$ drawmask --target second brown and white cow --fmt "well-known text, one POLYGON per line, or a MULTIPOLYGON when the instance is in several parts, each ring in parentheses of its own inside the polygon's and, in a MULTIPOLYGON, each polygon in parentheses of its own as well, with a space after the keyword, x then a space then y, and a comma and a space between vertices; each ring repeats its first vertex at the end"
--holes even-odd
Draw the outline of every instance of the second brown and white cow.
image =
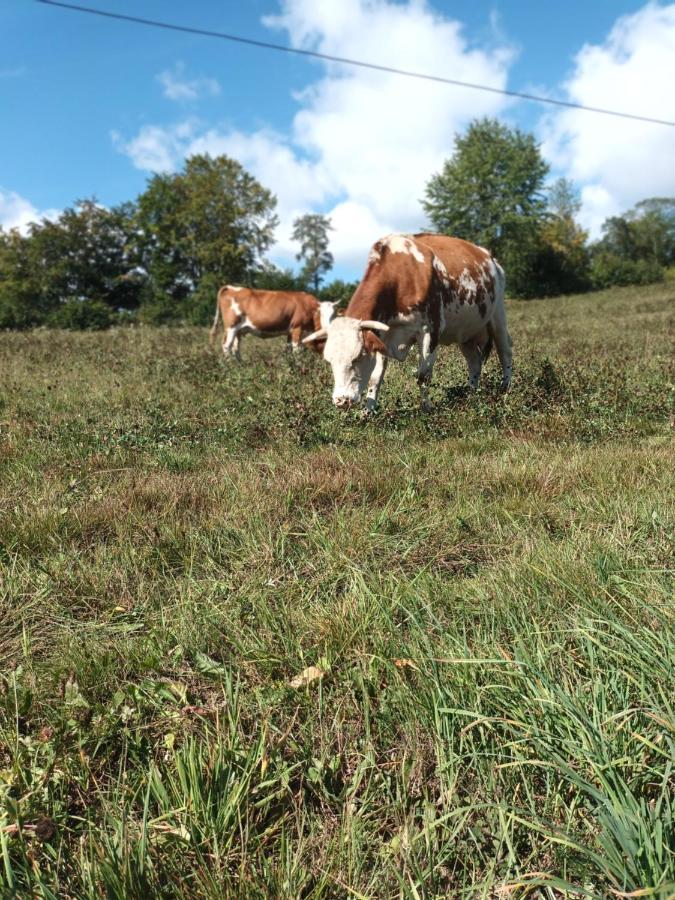
POLYGON ((328 326, 334 317, 337 304, 327 301, 320 302, 313 295, 303 292, 260 290, 230 285, 226 285, 219 290, 213 324, 209 334, 212 345, 218 329, 219 319, 222 319, 224 330, 222 346, 225 357, 240 359, 239 344, 241 335, 252 334, 262 338, 286 335, 291 350, 298 350, 301 345, 301 339, 309 333, 328 326))
POLYGON ((334 377, 333 403, 339 407, 349 407, 367 391, 367 411, 374 409, 388 359, 404 360, 413 345, 417 344, 419 355, 418 377, 422 406, 428 407, 427 396, 438 344, 458 343, 467 361, 470 389, 478 387, 482 365, 494 341, 502 368, 502 389, 507 390, 511 382, 512 364, 511 343, 507 328, 504 300, 505 277, 502 268, 487 250, 463 240, 440 235, 423 233, 414 235, 392 234, 376 242, 370 252, 364 276, 346 309, 345 314, 306 338, 305 342, 325 340, 324 357, 331 365, 334 377))

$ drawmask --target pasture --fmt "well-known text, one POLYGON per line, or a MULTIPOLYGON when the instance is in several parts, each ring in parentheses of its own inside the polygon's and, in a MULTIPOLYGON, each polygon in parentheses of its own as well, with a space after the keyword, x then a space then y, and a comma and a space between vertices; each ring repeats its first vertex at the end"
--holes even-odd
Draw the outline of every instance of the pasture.
POLYGON ((281 341, 242 341, 243 366, 227 365, 208 348, 206 329, 123 328, 95 334, 42 331, 0 334, 0 865, 5 897, 328 898, 625 896, 667 897, 675 892, 675 642, 673 594, 673 284, 508 305, 515 363, 513 392, 498 397, 499 365, 490 359, 479 395, 464 395, 465 365, 457 349, 439 351, 428 415, 419 412, 413 360, 388 367, 377 415, 369 420, 331 408, 329 367, 309 351, 290 361, 281 341))

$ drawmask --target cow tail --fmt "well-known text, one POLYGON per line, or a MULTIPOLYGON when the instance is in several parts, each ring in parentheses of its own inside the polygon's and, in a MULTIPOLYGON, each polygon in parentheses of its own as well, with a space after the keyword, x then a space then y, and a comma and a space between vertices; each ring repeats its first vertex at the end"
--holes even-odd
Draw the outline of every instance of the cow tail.
POLYGON ((217 331, 219 318, 221 314, 220 305, 220 296, 221 290, 218 291, 216 305, 215 314, 212 326, 210 330, 209 337, 209 343, 211 347, 213 347, 217 331))

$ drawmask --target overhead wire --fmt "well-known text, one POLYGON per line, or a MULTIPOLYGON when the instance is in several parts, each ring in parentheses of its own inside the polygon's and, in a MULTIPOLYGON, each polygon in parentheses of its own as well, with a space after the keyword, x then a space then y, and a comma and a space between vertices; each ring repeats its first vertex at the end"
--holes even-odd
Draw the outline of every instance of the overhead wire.
POLYGON ((372 70, 506 96, 519 99, 654 124, 675 127, 675 122, 638 114, 588 105, 470 82, 427 73, 413 71, 366 61, 353 59, 256 39, 219 31, 189 26, 124 14, 57 0, 35 0, 44 5, 94 15, 105 18, 190 34, 216 38, 236 43, 372 70))

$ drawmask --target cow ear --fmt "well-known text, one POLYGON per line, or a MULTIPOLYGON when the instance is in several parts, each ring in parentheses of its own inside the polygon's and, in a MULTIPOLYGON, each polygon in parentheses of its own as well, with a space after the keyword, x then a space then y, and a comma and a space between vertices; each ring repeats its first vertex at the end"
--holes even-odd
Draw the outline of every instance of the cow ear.
POLYGON ((363 334, 364 338, 364 344, 366 351, 370 354, 380 353, 387 356, 387 348, 381 339, 373 332, 369 330, 364 330, 363 334))

